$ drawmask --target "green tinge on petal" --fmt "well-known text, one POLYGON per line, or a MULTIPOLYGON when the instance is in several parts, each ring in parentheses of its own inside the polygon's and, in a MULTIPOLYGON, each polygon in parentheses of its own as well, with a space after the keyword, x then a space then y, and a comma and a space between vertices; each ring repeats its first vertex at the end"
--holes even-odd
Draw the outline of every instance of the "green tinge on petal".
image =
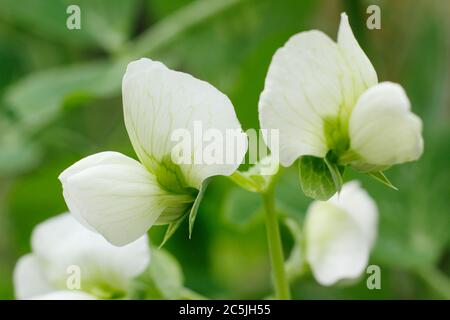
POLYGON ((191 208, 199 192, 197 189, 188 186, 182 172, 180 167, 172 161, 170 155, 166 155, 161 162, 154 162, 152 170, 156 177, 158 183, 162 188, 170 193, 172 198, 169 202, 166 208, 159 217, 155 224, 170 224, 175 223, 182 218, 185 213, 191 208))

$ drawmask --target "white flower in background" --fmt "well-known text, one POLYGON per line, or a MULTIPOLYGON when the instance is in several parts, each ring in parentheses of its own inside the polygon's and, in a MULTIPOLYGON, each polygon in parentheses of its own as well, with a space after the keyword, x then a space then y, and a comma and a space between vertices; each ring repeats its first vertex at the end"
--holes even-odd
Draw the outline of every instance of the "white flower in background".
POLYGON ((147 236, 145 235, 129 245, 122 247, 117 247, 112 245, 99 235, 85 228, 73 218, 70 214, 66 213, 52 218, 36 226, 32 234, 32 252, 20 258, 16 265, 13 276, 16 299, 48 299, 52 300, 77 299, 103 299, 126 298, 132 278, 136 277, 144 271, 150 262, 150 251, 147 236))
POLYGON ((310 265, 313 275, 320 284, 328 286, 333 284, 340 280, 357 278, 362 274, 367 266, 370 253, 375 241, 377 229, 378 212, 376 204, 366 191, 361 188, 357 181, 345 183, 340 193, 335 195, 327 202, 315 201, 309 207, 306 215, 304 228, 306 260, 310 265))
MULTIPOLYGON (((320 31, 314 30, 296 34, 281 48, 274 54, 265 82, 265 86, 259 101, 259 116, 262 129, 280 129, 280 161, 282 165, 289 166, 298 158, 305 155, 323 158, 331 151, 337 164, 342 165, 351 165, 360 171, 381 171, 392 165, 419 159, 423 151, 422 128, 421 120, 411 112, 409 99, 400 85, 389 82, 378 83, 377 75, 372 65, 356 40, 349 25, 347 15, 342 13, 337 43, 320 31)), ((270 149, 270 141, 266 141, 270 149)))
MULTIPOLYGON (((199 200, 193 205, 196 198, 200 199, 206 178, 217 175, 230 175, 237 169, 245 154, 247 146, 246 136, 242 131, 231 102, 227 97, 211 85, 188 74, 171 70, 161 63, 146 58, 129 63, 122 84, 123 104, 126 129, 140 162, 116 152, 103 152, 84 158, 64 171, 59 178, 63 185, 63 194, 69 209, 81 223, 98 232, 115 245, 124 245, 140 237, 154 224, 175 224, 188 214, 191 228, 199 200), (235 163, 209 164, 197 163, 176 165, 172 159, 171 154, 176 143, 171 138, 171 134, 178 129, 188 130, 194 135, 194 122, 201 122, 203 130, 213 129, 225 134, 226 130, 239 130, 240 134, 234 144, 225 145, 235 154, 235 163)), ((203 149, 202 141, 192 141, 191 150, 181 150, 195 154, 203 149)))

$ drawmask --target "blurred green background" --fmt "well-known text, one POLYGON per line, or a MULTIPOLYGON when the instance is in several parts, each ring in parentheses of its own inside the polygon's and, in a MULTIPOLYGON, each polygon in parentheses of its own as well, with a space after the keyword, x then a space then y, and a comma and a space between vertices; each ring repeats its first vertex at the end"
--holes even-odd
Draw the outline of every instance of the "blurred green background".
MULTIPOLYGON (((62 170, 83 157, 96 152, 114 150, 135 157, 123 123, 120 86, 125 67, 130 60, 145 56, 162 61, 172 68, 187 72, 214 85, 229 96, 245 129, 258 127, 257 104, 271 56, 292 34, 309 29, 321 29, 335 40, 341 11, 347 11, 356 36, 377 70, 380 81, 388 80, 401 83, 411 99, 413 109, 424 121, 425 153, 420 161, 391 169, 386 173, 400 191, 396 192, 348 171, 345 178, 358 177, 377 202, 380 210, 379 237, 369 263, 381 266, 382 290, 367 290, 365 274, 359 281, 329 288, 319 286, 310 275, 292 284, 294 298, 303 299, 425 299, 450 297, 450 72, 450 1, 399 1, 202 0, 192 1, 170 0, 82 0, 25 0, 0 0, 0 298, 13 299, 12 272, 18 257, 30 251, 30 234, 35 224, 66 210, 57 176, 62 170), (81 7, 82 30, 68 30, 66 9, 69 4, 77 4, 81 7), (366 7, 375 3, 381 7, 381 30, 368 30, 366 7)), ((225 178, 219 177, 213 180, 200 207, 192 240, 188 240, 187 226, 183 226, 165 247, 180 261, 186 286, 213 298, 262 298, 270 294, 269 260, 259 196, 238 189, 225 178)), ((310 201, 301 193, 295 171, 287 170, 277 189, 278 206, 300 222, 310 201)), ((289 232, 282 228, 287 256, 293 243, 289 232)), ((150 233, 155 242, 160 241, 164 228, 155 226, 150 233)))

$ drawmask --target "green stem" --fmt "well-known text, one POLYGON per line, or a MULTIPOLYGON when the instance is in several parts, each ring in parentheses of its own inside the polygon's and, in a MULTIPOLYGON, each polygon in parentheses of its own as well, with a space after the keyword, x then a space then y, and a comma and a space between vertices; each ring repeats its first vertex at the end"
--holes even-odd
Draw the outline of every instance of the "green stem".
POLYGON ((262 194, 263 198, 266 216, 266 227, 268 240, 268 244, 271 261, 272 273, 276 298, 280 300, 286 300, 290 299, 290 292, 285 270, 284 265, 284 261, 282 245, 279 228, 278 220, 275 209, 274 196, 274 188, 270 187, 266 192, 262 194))
POLYGON ((441 271, 433 266, 421 269, 416 272, 424 281, 424 282, 438 293, 445 299, 450 300, 450 279, 441 271))

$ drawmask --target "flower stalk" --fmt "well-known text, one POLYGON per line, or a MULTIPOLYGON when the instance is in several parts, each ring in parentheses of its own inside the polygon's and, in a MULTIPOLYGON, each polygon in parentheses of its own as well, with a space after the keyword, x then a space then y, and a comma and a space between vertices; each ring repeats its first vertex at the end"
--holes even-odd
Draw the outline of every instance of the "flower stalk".
POLYGON ((267 191, 262 194, 264 205, 266 220, 266 225, 268 244, 269 252, 271 261, 272 275, 272 279, 274 286, 276 298, 280 300, 290 300, 290 294, 289 283, 288 283, 284 266, 284 258, 282 245, 279 228, 278 218, 276 214, 274 196, 274 184, 272 184, 267 191))

